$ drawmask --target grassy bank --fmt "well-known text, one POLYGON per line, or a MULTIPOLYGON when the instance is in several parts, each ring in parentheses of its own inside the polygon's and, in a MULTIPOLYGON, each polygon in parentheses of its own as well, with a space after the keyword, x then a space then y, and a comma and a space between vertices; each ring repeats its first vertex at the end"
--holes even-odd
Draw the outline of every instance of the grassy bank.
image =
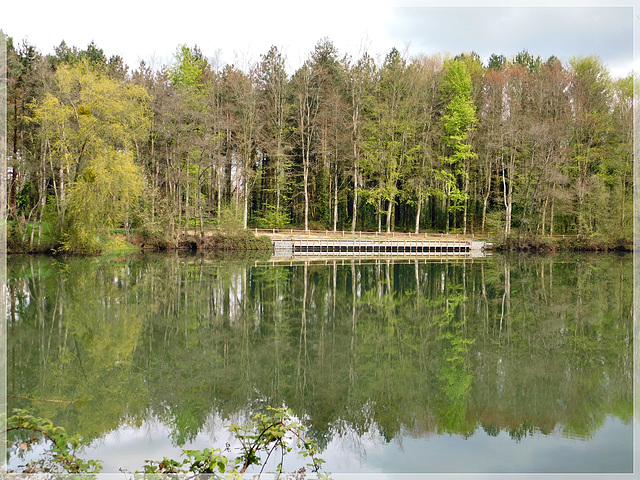
POLYGON ((265 236, 257 236, 249 230, 234 230, 232 231, 215 231, 209 232, 204 236, 189 234, 182 234, 175 239, 171 239, 158 235, 151 236, 138 234, 131 235, 127 238, 131 243, 144 250, 161 251, 219 251, 223 252, 234 251, 272 251, 273 247, 270 239, 265 236))
MULTIPOLYGON (((254 251, 270 252, 274 249, 271 240, 268 236, 254 234, 253 230, 246 230, 240 227, 207 229, 203 236, 193 231, 181 234, 172 238, 163 231, 146 229, 132 230, 117 229, 92 235, 88 243, 91 248, 79 248, 83 243, 62 242, 59 238, 66 238, 45 222, 39 235, 34 235, 34 241, 31 241, 31 226, 21 228, 14 222, 9 222, 7 232, 7 249, 9 253, 38 253, 84 255, 124 255, 142 250, 157 251, 249 252, 254 251)), ((587 237, 572 236, 556 237, 529 235, 512 235, 506 238, 499 238, 492 241, 495 251, 549 253, 570 251, 583 252, 633 251, 633 239, 623 238, 608 238, 598 235, 587 237)), ((324 237, 332 232, 326 231, 312 232, 310 236, 324 237)), ((365 238, 365 232, 359 232, 358 238, 365 238)), ((372 237, 378 238, 379 234, 367 232, 372 237)), ((399 238, 403 233, 396 232, 399 238)), ((290 231, 284 230, 285 236, 290 231)), ((427 232, 420 235, 428 236, 427 232)))
POLYGON ((565 251, 584 252, 611 252, 616 251, 625 252, 629 252, 633 251, 633 239, 610 239, 599 236, 589 237, 555 237, 525 236, 521 237, 513 235, 502 240, 494 242, 494 249, 498 251, 552 253, 565 251))
POLYGON ((113 230, 92 235, 87 242, 75 244, 61 240, 64 236, 54 231, 49 225, 45 225, 40 236, 34 236, 34 241, 31 241, 31 226, 27 227, 26 234, 24 228, 10 222, 7 234, 7 252, 14 254, 34 254, 38 253, 53 254, 92 255, 125 255, 143 250, 160 251, 218 251, 222 252, 235 251, 270 251, 274 248, 269 238, 264 236, 256 236, 252 231, 241 229, 214 230, 207 232, 205 236, 190 234, 181 234, 173 239, 161 232, 113 230))

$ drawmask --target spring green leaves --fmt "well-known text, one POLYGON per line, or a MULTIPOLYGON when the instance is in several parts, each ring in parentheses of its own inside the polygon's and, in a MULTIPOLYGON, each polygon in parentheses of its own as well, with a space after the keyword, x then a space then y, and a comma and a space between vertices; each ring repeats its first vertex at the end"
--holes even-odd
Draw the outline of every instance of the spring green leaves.
POLYGON ((16 433, 12 440, 14 451, 22 458, 28 453, 32 451, 33 447, 43 441, 49 442, 50 447, 38 460, 30 459, 23 467, 22 473, 61 473, 86 474, 98 473, 102 468, 100 460, 85 460, 77 456, 85 445, 81 437, 68 435, 64 428, 53 425, 51 421, 35 416, 24 410, 16 409, 6 422, 6 431, 16 433))
POLYGON ((145 141, 149 126, 148 95, 142 87, 110 77, 104 72, 91 66, 86 62, 79 62, 73 65, 60 65, 54 76, 54 85, 42 98, 33 102, 31 121, 38 125, 43 147, 43 170, 50 170, 57 209, 57 230, 63 250, 72 252, 93 253, 99 249, 98 235, 106 229, 124 222, 143 189, 143 170, 135 158, 140 143, 145 141))
MULTIPOLYGON (((315 442, 305 438, 303 425, 295 420, 293 413, 289 409, 266 407, 266 413, 256 413, 250 423, 243 425, 234 424, 228 429, 239 443, 240 454, 232 461, 218 448, 207 448, 203 450, 183 450, 184 459, 180 461, 164 457, 161 461, 146 460, 144 473, 149 474, 183 473, 212 474, 214 478, 222 478, 217 474, 236 474, 240 477, 253 465, 261 467, 258 476, 262 474, 271 458, 279 455, 275 470, 280 475, 284 470, 284 456, 295 450, 310 461, 307 465, 313 472, 318 473, 323 462, 317 455, 319 450, 315 442)), ((319 478, 324 478, 319 473, 319 478)))

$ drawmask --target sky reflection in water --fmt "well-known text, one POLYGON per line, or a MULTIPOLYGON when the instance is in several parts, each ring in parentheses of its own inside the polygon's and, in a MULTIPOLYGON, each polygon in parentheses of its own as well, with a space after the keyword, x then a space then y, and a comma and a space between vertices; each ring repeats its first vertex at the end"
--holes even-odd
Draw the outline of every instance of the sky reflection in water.
MULTIPOLYGON (((562 473, 631 473, 633 466, 633 425, 625 424, 615 417, 607 417, 606 424, 588 440, 565 438, 559 431, 549 435, 537 434, 523 438, 518 443, 503 432, 492 438, 480 429, 469 438, 447 434, 418 438, 407 437, 397 438, 387 444, 374 430, 361 437, 352 432, 333 438, 321 456, 326 462, 324 470, 337 480, 335 474, 364 473, 375 473, 377 480, 392 478, 384 473, 562 473)), ((121 468, 132 472, 141 469, 140 458, 147 458, 152 451, 154 459, 179 457, 181 449, 171 444, 169 428, 158 422, 148 422, 140 428, 124 427, 95 442, 82 456, 88 458, 103 458, 104 472, 116 472, 121 468)), ((223 426, 227 424, 218 417, 212 423, 212 428, 181 448, 204 448, 213 446, 224 449, 226 442, 234 442, 223 426)), ((291 455, 285 462, 286 469, 296 470, 305 464, 303 459, 291 455)))

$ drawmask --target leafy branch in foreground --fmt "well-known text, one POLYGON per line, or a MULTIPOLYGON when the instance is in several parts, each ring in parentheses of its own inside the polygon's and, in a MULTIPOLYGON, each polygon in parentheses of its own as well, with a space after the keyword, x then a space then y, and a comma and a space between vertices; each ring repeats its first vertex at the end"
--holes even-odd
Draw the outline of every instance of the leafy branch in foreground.
POLYGON ((102 467, 100 460, 83 460, 76 455, 84 448, 85 444, 79 436, 69 436, 63 427, 54 426, 50 420, 34 416, 25 410, 14 409, 12 415, 6 419, 6 433, 15 432, 14 438, 7 443, 19 458, 23 458, 32 450, 34 446, 43 443, 49 443, 48 449, 44 455, 37 460, 30 460, 24 465, 21 473, 55 473, 94 474, 101 471, 102 467))
MULTIPOLYGON (((240 454, 231 461, 219 448, 206 448, 202 450, 181 450, 185 458, 181 461, 165 457, 161 461, 145 460, 144 472, 135 472, 146 476, 156 474, 173 478, 189 479, 205 475, 209 478, 241 479, 248 468, 254 465, 261 466, 257 479, 261 476, 271 457, 279 455, 274 478, 285 478, 300 480, 306 478, 307 467, 320 479, 329 479, 319 471, 323 460, 317 456, 318 448, 314 442, 305 438, 303 425, 295 420, 289 409, 267 407, 267 413, 257 413, 248 425, 232 425, 229 429, 240 444, 240 454), (295 450, 309 461, 306 466, 294 473, 284 474, 284 455, 295 450)), ((69 436, 63 427, 54 426, 50 420, 34 416, 25 410, 15 409, 6 422, 6 433, 14 432, 12 440, 8 444, 12 446, 9 455, 24 458, 29 452, 33 452, 33 446, 44 443, 48 445, 46 452, 37 460, 30 459, 25 465, 21 465, 21 473, 82 474, 91 476, 101 471, 102 467, 100 460, 84 460, 77 456, 87 443, 78 436, 69 436)))
MULTIPOLYGON (((311 461, 305 465, 320 478, 329 478, 319 471, 324 461, 317 456, 318 448, 314 441, 304 438, 303 425, 295 420, 291 411, 287 409, 267 407, 267 413, 257 413, 248 425, 232 425, 229 430, 240 443, 240 454, 232 462, 217 448, 207 448, 203 450, 183 450, 183 454, 186 458, 180 462, 166 457, 161 461, 145 460, 144 474, 169 474, 194 473, 193 477, 203 474, 208 474, 215 478, 222 478, 218 474, 227 474, 227 478, 241 478, 251 465, 261 466, 257 478, 261 476, 270 459, 274 456, 279 456, 275 473, 277 478, 282 478, 284 470, 284 456, 296 449, 299 454, 311 461)), ((287 477, 298 480, 306 477, 306 466, 287 477)))

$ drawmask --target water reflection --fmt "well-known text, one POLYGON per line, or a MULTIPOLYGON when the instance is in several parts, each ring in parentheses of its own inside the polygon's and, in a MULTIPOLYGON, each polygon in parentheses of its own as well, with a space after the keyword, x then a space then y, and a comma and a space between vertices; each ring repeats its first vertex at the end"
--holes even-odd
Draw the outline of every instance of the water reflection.
MULTIPOLYGON (((378 438, 381 446, 420 444, 436 452, 441 441, 449 437, 480 444, 488 453, 507 439, 522 452, 538 441, 543 445, 578 439, 590 452, 591 471, 607 471, 606 449, 595 440, 612 425, 629 433, 632 414, 632 259, 618 256, 534 257, 440 260, 337 260, 295 262, 273 265, 261 259, 228 260, 205 256, 148 255, 110 261, 91 259, 54 260, 46 257, 13 257, 9 259, 8 364, 8 393, 26 397, 69 402, 30 402, 10 397, 9 407, 29 407, 82 436, 98 439, 124 428, 136 428, 157 420, 174 447, 200 441, 212 416, 225 425, 266 405, 287 405, 309 425, 311 437, 331 451, 342 441, 371 458, 369 439, 378 438)), ((439 468, 428 462, 406 471, 460 471, 460 462, 448 467, 442 455, 439 468)), ((462 463, 472 471, 499 471, 470 455, 462 463)), ((631 456, 631 433, 618 435, 615 450, 631 456)), ((514 463, 506 471, 527 471, 525 463, 514 463)), ((397 462, 386 471, 405 471, 397 462)), ((154 455, 152 449, 138 464, 154 455)), ((379 469, 370 462, 364 468, 379 469)))

